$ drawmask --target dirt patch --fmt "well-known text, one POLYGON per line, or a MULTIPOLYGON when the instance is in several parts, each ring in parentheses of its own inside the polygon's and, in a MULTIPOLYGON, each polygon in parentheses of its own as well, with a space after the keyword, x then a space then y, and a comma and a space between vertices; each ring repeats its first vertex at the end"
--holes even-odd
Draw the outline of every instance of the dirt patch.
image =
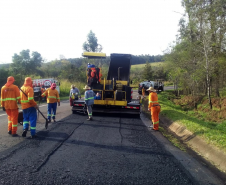
POLYGON ((177 105, 180 105, 182 109, 186 111, 188 110, 197 109, 197 105, 202 101, 203 97, 201 96, 182 96, 179 100, 178 98, 176 99, 171 100, 177 105))
POLYGON ((185 96, 177 97, 170 94, 169 96, 171 101, 175 103, 173 104, 180 105, 182 110, 186 111, 190 110, 191 111, 195 111, 197 119, 198 118, 209 122, 222 123, 225 119, 226 121, 226 98, 213 98, 211 99, 212 103, 212 110, 211 110, 209 105, 209 101, 206 97, 200 96, 193 96, 189 95, 185 96))

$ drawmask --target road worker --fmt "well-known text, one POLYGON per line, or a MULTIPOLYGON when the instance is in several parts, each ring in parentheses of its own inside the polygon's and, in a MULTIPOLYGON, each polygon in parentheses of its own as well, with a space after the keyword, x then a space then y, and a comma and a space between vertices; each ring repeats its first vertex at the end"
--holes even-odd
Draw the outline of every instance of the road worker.
POLYGON ((48 118, 48 122, 51 122, 51 115, 53 120, 55 122, 56 122, 55 118, 56 114, 57 104, 58 101, 58 106, 60 106, 60 99, 58 91, 56 89, 56 84, 54 83, 52 83, 51 87, 46 90, 42 95, 42 97, 46 96, 47 98, 47 105, 48 103, 47 109, 48 113, 47 118, 48 118))
POLYGON ((81 97, 79 89, 76 87, 74 87, 76 86, 72 84, 71 87, 70 93, 69 94, 70 106, 73 106, 73 100, 78 100, 79 95, 81 100, 81 97))
POLYGON ((92 117, 92 105, 94 104, 94 100, 95 94, 93 91, 94 90, 91 90, 89 86, 86 85, 85 88, 82 89, 85 89, 85 103, 87 107, 88 117, 87 121, 88 120, 93 120, 92 117))
POLYGON ((8 116, 8 134, 12 134, 13 138, 14 137, 18 136, 16 132, 17 132, 18 118, 18 107, 17 102, 21 103, 20 102, 20 92, 18 86, 17 86, 12 83, 16 80, 13 79, 15 78, 11 76, 7 78, 7 82, 1 89, 1 107, 2 105, 4 112, 5 110, 8 116))
POLYGON ((97 92, 96 96, 93 98, 96 100, 101 100, 101 96, 99 92, 97 92))
POLYGON ((145 88, 143 83, 142 88, 142 95, 144 98, 145 94, 145 88))
POLYGON ((30 122, 30 129, 31 137, 32 139, 36 137, 36 130, 37 114, 36 109, 38 109, 37 103, 34 100, 34 92, 32 86, 32 80, 30 77, 26 77, 23 85, 21 88, 20 96, 21 98, 21 104, 23 112, 23 132, 22 136, 25 137, 27 133, 29 125, 29 120, 30 122))
POLYGON ((149 91, 149 101, 148 110, 151 111, 151 114, 153 126, 153 130, 158 130, 159 128, 159 120, 160 106, 158 102, 158 97, 156 91, 153 87, 150 87, 150 88, 146 90, 149 91))
MULTIPOLYGON (((41 87, 41 96, 45 91, 44 85, 43 84, 41 87)), ((45 101, 45 97, 42 97, 42 101, 45 101)))

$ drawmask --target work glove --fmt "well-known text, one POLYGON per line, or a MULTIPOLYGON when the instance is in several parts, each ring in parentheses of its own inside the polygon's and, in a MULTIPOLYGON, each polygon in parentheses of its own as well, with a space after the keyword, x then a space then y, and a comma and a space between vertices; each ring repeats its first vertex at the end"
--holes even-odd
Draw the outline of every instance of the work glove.
POLYGON ((150 108, 148 108, 148 111, 150 111, 150 108))
POLYGON ((60 102, 58 102, 58 106, 60 106, 60 102))
POLYGON ((6 111, 5 107, 3 107, 3 111, 6 111))
POLYGON ((40 106, 36 105, 33 107, 36 108, 38 110, 40 108, 38 107, 40 106))

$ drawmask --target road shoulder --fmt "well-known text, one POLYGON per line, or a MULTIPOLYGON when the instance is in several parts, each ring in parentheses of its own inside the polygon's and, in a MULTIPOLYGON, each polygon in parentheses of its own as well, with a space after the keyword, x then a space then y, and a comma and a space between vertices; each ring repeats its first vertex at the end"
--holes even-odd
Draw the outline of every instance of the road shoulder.
MULTIPOLYGON (((194 179, 196 179, 199 183, 204 185, 209 184, 216 184, 218 185, 225 184, 217 178, 214 174, 209 171, 206 167, 202 165, 196 160, 193 157, 177 148, 174 146, 159 132, 154 131, 150 128, 148 128, 153 136, 162 144, 164 148, 174 156, 185 168, 191 175, 194 179)), ((141 115, 141 119, 146 126, 149 127, 151 124, 152 126, 150 119, 148 119, 142 112, 141 115)))

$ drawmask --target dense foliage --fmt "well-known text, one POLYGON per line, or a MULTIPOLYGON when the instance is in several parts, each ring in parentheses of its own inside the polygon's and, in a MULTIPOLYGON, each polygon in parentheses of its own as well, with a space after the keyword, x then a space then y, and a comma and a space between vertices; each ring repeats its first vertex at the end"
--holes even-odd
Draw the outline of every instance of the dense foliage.
POLYGON ((133 56, 131 62, 132 65, 139 64, 145 64, 147 61, 148 63, 159 62, 164 61, 164 56, 162 55, 136 55, 138 56, 134 55, 133 56))
POLYGON ((226 66, 226 8, 225 0, 201 0, 197 1, 189 0, 182 0, 182 4, 185 9, 185 14, 180 21, 180 33, 174 45, 170 47, 166 55, 166 60, 169 61, 168 70, 169 77, 177 86, 183 90, 185 94, 199 95, 201 94, 208 95, 210 107, 212 108, 211 95, 220 96, 220 92, 225 87, 226 76, 225 78, 226 66))

